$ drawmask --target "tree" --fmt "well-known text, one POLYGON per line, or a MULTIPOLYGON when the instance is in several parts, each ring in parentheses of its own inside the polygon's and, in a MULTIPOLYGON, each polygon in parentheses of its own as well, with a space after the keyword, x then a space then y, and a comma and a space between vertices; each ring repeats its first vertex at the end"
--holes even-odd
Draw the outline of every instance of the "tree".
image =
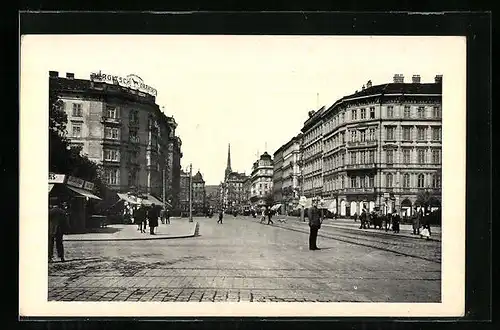
POLYGON ((417 198, 415 204, 424 208, 424 214, 427 214, 430 208, 430 207, 439 205, 439 201, 435 195, 437 195, 432 191, 428 189, 427 189, 423 191, 422 191, 417 194, 417 198))

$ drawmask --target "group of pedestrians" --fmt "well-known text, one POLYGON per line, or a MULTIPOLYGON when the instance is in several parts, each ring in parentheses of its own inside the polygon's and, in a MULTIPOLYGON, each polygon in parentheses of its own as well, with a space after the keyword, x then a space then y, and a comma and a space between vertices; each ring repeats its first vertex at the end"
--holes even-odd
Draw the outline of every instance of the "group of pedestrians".
POLYGON ((153 203, 150 208, 141 203, 141 205, 135 210, 133 215, 134 221, 138 226, 137 230, 141 230, 141 233, 146 233, 148 223, 149 225, 149 231, 150 235, 155 235, 159 222, 158 223, 159 218, 163 224, 167 223, 168 225, 170 222, 170 214, 168 209, 161 209, 153 203))
POLYGON ((262 211, 261 216, 260 223, 262 223, 266 221, 267 218, 267 224, 274 224, 274 222, 272 220, 273 214, 274 216, 274 211, 269 208, 270 207, 265 207, 262 211))
POLYGON ((424 215, 422 209, 417 212, 415 208, 416 212, 413 214, 412 219, 412 223, 413 235, 418 235, 423 238, 430 239, 431 233, 431 229, 428 215, 424 215))

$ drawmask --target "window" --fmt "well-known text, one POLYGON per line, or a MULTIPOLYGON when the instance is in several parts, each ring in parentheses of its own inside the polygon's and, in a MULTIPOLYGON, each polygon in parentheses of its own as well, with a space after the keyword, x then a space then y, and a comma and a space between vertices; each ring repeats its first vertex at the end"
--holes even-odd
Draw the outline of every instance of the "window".
POLYGON ((360 162, 361 164, 365 164, 366 162, 366 156, 365 151, 361 151, 360 154, 360 162))
POLYGON ((118 118, 117 115, 117 111, 115 107, 107 106, 106 109, 106 114, 107 118, 111 118, 115 119, 118 118))
POLYGON ((417 138, 419 141, 423 141, 426 140, 426 127, 418 127, 417 134, 417 138))
POLYGON ((129 185, 136 186, 137 184, 137 172, 134 170, 130 170, 129 173, 129 185))
POLYGON ((341 134, 341 138, 342 144, 345 144, 345 134, 343 131, 341 134))
POLYGON ((410 141, 411 139, 411 129, 413 128, 409 127, 403 127, 403 140, 406 141, 410 141))
POLYGON ((356 120, 357 118, 357 110, 353 109, 351 112, 351 120, 356 120))
POLYGON ((356 140, 356 131, 351 131, 351 142, 355 142, 356 140))
POLYGON ((356 177, 351 177, 351 188, 356 188, 356 177))
POLYGON ((130 128, 129 131, 129 138, 130 142, 138 143, 139 142, 138 129, 136 128, 130 128))
POLYGON ((366 119, 366 109, 362 108, 360 111, 360 115, 361 119, 366 119))
POLYGON ((388 106, 387 109, 387 118, 393 118, 394 116, 394 110, 393 106, 388 106))
POLYGON ((418 118, 423 119, 421 118, 425 118, 425 107, 421 106, 419 108, 418 106, 417 115, 418 113, 418 118))
POLYGON ((441 180, 439 175, 437 174, 433 174, 432 177, 432 187, 435 188, 440 188, 441 184, 441 180))
POLYGON ((118 128, 105 127, 104 131, 106 140, 107 139, 118 139, 118 128))
POLYGON ((433 109, 433 117, 436 118, 441 118, 441 108, 438 106, 434 106, 433 109))
POLYGON ((393 187, 393 175, 391 173, 387 173, 386 176, 386 187, 390 188, 393 187))
POLYGON ((361 142, 365 142, 366 140, 366 132, 365 130, 361 130, 360 133, 360 140, 361 142))
POLYGON ((441 159, 440 150, 436 149, 434 150, 432 150, 432 160, 433 164, 439 164, 441 163, 441 159))
POLYGON ((419 174, 417 178, 417 184, 418 188, 424 188, 425 183, 425 179, 424 174, 419 174))
POLYGON ((369 188, 373 188, 374 186, 374 176, 369 176, 368 185, 369 188))
POLYGON ((341 113, 340 118, 340 122, 343 123, 344 121, 344 113, 341 113))
POLYGON ((410 118, 411 116, 411 110, 410 106, 405 106, 404 109, 404 118, 410 118))
POLYGON ((72 123, 72 137, 79 138, 81 138, 82 134, 82 124, 80 123, 72 123))
POLYGON ((345 185, 344 176, 342 176, 341 179, 341 188, 344 189, 345 185))
POLYGON ((375 128, 370 128, 369 131, 369 141, 376 141, 375 134, 375 128))
POLYGON ((351 155, 351 164, 356 164, 356 153, 352 152, 351 155))
POLYGON ((432 139, 435 141, 440 141, 441 139, 441 128, 439 127, 432 127, 432 139))
POLYGON ((424 164, 425 162, 425 149, 418 149, 418 163, 420 164, 424 164))
POLYGON ((374 162, 375 164, 375 152, 374 150, 370 150, 369 153, 369 163, 373 164, 374 162))
POLYGON ((364 177, 360 177, 360 182, 359 180, 360 184, 360 188, 364 188, 366 185, 365 186, 366 182, 366 178, 364 177))
POLYGON ((118 185, 120 181, 119 178, 119 169, 107 169, 105 172, 106 183, 112 185, 118 185))
POLYGON ((138 111, 134 110, 131 110, 129 114, 129 122, 133 124, 138 124, 139 120, 139 116, 138 111))
POLYGON ((411 163, 411 158, 410 158, 411 156, 410 149, 403 149, 403 163, 407 164, 411 163))
POLYGON ((373 119, 375 118, 375 109, 374 107, 370 107, 370 118, 373 119))
POLYGON ((386 163, 392 164, 393 162, 393 150, 391 149, 387 150, 386 151, 386 163))
POLYGON ((83 117, 82 108, 82 104, 80 103, 73 103, 72 106, 72 116, 75 117, 83 117))
POLYGON ((119 150, 113 149, 105 149, 104 152, 104 159, 107 161, 119 161, 119 150))
POLYGON ((386 139, 389 140, 394 140, 394 136, 395 128, 391 126, 387 126, 389 127, 386 127, 386 139))
POLYGON ((410 175, 408 174, 404 174, 403 177, 403 187, 405 188, 409 188, 410 186, 410 175))

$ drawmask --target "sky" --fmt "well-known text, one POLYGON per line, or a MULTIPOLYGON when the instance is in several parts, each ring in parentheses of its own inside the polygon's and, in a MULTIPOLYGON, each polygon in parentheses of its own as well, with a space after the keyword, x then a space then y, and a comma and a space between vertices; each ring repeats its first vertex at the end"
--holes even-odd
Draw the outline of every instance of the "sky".
POLYGON ((62 76, 71 71, 79 79, 89 79, 90 73, 100 71, 121 76, 136 74, 158 91, 156 102, 168 116, 173 116, 178 124, 177 134, 182 140, 182 166, 186 169, 192 163, 193 172, 201 171, 207 184, 217 184, 222 181, 226 165, 228 144, 231 144, 232 170, 249 173, 257 155, 266 151, 272 155, 278 148, 300 132, 308 111, 333 104, 339 98, 353 93, 369 80, 375 85, 391 82, 394 74, 401 73, 409 83, 413 74, 420 74, 422 82, 433 82, 435 75, 444 73, 450 65, 451 40, 444 37, 368 37, 316 36, 232 36, 228 35, 200 36, 179 35, 173 36, 161 35, 39 35, 23 37, 21 56, 27 52, 38 54, 33 60, 38 70, 55 70, 62 76))

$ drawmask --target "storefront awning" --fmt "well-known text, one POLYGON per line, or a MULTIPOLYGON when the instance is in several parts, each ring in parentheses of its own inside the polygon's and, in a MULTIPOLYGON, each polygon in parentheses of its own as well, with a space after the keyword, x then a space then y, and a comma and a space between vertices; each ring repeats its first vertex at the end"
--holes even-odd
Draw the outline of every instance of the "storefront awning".
POLYGON ((281 206, 281 204, 276 204, 272 206, 271 209, 272 210, 274 211, 278 210, 281 206))
MULTIPOLYGON (((142 198, 141 201, 144 205, 149 206, 153 204, 154 203, 155 205, 162 206, 164 205, 164 203, 153 196, 149 194, 146 194, 145 197, 147 198, 142 198)), ((165 204, 169 205, 168 203, 165 204)))
POLYGON ((67 188, 85 197, 94 199, 101 200, 101 198, 95 195, 90 192, 83 189, 78 188, 67 185, 67 188))
POLYGON ((128 195, 129 194, 121 193, 117 193, 117 194, 120 199, 125 201, 129 203, 130 204, 135 204, 133 205, 141 204, 135 199, 136 198, 128 195))

